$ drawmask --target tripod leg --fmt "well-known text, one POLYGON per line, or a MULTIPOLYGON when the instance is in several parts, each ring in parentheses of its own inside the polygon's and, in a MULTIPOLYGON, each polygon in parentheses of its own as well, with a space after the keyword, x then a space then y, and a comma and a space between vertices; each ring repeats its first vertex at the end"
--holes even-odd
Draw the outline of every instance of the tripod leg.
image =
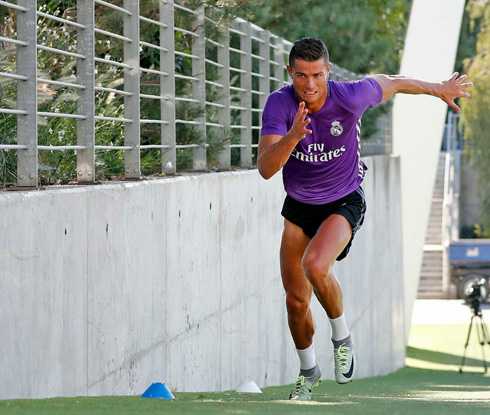
POLYGON ((490 345, 490 338, 488 334, 487 328, 484 321, 483 316, 483 314, 480 318, 482 326, 483 336, 483 341, 490 345))
POLYGON ((484 351, 485 339, 485 329, 483 325, 482 319, 480 314, 478 315, 479 319, 479 326, 477 322, 477 326, 478 340, 481 346, 482 350, 482 357, 483 361, 484 373, 488 372, 487 371, 487 367, 485 355, 484 351))
POLYGON ((469 343, 470 336, 473 322, 474 315, 472 315, 470 322, 470 323, 467 336, 466 343, 465 343, 463 356, 461 364, 460 369, 459 368, 460 373, 463 373, 463 368, 466 356, 467 347, 469 343))
MULTIPOLYGON (((488 334, 487 328, 484 321, 483 316, 482 314, 480 317, 482 333, 483 337, 483 341, 484 343, 486 342, 490 347, 490 338, 488 334)), ((486 369, 486 366, 485 367, 486 369)), ((485 371, 486 373, 486 370, 485 371)))

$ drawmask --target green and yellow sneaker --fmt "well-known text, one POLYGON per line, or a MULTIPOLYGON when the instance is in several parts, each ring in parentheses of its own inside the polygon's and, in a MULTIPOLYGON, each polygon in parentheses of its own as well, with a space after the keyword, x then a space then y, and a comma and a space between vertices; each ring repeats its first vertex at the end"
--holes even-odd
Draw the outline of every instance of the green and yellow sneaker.
POLYGON ((312 392, 313 388, 319 384, 321 380, 321 371, 317 364, 313 369, 306 371, 300 371, 300 375, 297 380, 292 391, 290 392, 289 400, 306 401, 311 400, 312 392))
POLYGON ((357 361, 354 355, 354 347, 350 336, 345 339, 340 341, 336 341, 332 340, 334 345, 335 380, 340 384, 345 384, 350 382, 353 380, 357 370, 357 361))

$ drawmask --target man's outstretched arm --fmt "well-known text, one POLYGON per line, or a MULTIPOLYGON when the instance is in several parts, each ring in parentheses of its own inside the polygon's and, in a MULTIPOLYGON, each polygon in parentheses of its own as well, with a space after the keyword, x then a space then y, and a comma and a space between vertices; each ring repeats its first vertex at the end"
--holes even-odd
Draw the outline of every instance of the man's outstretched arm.
POLYGON ((383 91, 383 96, 382 101, 385 101, 397 93, 416 94, 422 94, 431 95, 439 98, 445 102, 457 112, 460 113, 461 109, 455 104, 454 100, 459 97, 468 98, 470 95, 462 90, 474 85, 470 82, 464 83, 468 75, 459 76, 459 73, 454 73, 452 77, 447 80, 438 83, 425 81, 400 75, 382 75, 382 74, 370 76, 379 83, 383 91))

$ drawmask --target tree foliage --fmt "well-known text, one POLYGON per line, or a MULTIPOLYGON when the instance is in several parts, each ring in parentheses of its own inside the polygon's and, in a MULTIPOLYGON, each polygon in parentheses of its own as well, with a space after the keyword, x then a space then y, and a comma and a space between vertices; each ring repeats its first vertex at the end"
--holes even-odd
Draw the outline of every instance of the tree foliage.
POLYGON ((322 0, 287 1, 280 0, 257 0, 263 4, 255 9, 255 23, 290 41, 304 37, 318 37, 324 40, 329 50, 331 60, 340 66, 356 73, 364 74, 376 72, 393 73, 398 71, 411 1, 406 0, 322 0))
POLYGON ((490 48, 490 0, 470 0, 467 6, 470 22, 470 26, 473 30, 479 26, 476 45, 476 56, 466 59, 465 64, 469 78, 474 84, 470 92, 472 98, 461 101, 462 113, 462 118, 465 128, 465 147, 468 155, 479 175, 478 183, 482 210, 482 215, 480 219, 485 229, 490 229, 490 118, 488 114, 490 106, 490 96, 488 92, 490 88, 490 56, 488 52, 490 48))
POLYGON ((476 55, 476 39, 480 29, 480 19, 471 19, 468 8, 466 6, 463 16, 456 58, 455 70, 460 73, 464 73, 467 69, 464 64, 465 59, 470 58, 476 55))

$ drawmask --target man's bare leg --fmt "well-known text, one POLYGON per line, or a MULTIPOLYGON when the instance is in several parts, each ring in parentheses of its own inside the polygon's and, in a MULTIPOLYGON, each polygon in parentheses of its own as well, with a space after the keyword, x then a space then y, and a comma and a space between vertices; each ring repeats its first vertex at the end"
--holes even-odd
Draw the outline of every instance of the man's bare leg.
POLYGON ((335 214, 330 216, 322 223, 315 236, 308 245, 304 255, 302 263, 305 274, 312 285, 316 296, 328 315, 332 326, 332 339, 334 347, 335 375, 337 383, 343 384, 352 381, 356 372, 357 362, 354 355, 353 345, 343 312, 342 291, 340 284, 332 271, 333 265, 336 259, 344 249, 352 236, 352 228, 349 222, 343 216, 335 214))
POLYGON ((310 303, 312 292, 312 286, 305 274, 302 267, 302 258, 310 240, 310 238, 306 236, 301 228, 286 220, 283 234, 280 254, 281 264, 281 271, 283 283, 286 293, 286 302, 289 326, 293 340, 297 349, 306 349, 311 345, 314 333, 314 325, 310 309, 310 303))
POLYGON ((313 388, 321 379, 321 370, 317 364, 313 345, 314 325, 310 308, 310 304, 312 293, 312 286, 305 275, 301 264, 304 252, 311 239, 304 234, 302 229, 285 219, 285 225, 281 248, 281 269, 284 287, 286 291, 286 302, 289 326, 297 351, 300 362, 300 371, 299 376, 289 397, 290 400, 310 400, 313 388))
POLYGON ((335 319, 343 315, 342 290, 339 282, 333 273, 332 269, 336 259, 344 249, 352 236, 352 229, 350 223, 341 215, 334 214, 330 216, 322 223, 315 236, 308 245, 303 257, 302 264, 305 274, 312 285, 316 296, 330 319, 335 319))

